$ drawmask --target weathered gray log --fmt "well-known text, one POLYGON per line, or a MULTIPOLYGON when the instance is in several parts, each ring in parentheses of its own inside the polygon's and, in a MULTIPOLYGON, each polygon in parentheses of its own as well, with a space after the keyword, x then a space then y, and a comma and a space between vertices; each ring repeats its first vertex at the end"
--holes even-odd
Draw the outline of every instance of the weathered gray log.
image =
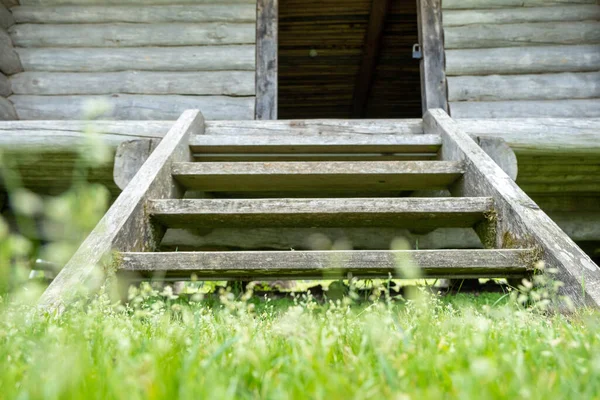
POLYGON ((458 27, 448 27, 444 29, 444 40, 445 49, 456 49, 479 48, 538 46, 580 44, 595 44, 600 42, 600 23, 596 21, 578 21, 574 22, 543 22, 512 24, 497 24, 473 25, 458 27))
POLYGON ((455 118, 520 118, 537 117, 541 118, 545 117, 566 118, 591 118, 600 117, 600 98, 594 99, 554 100, 516 101, 469 102, 450 102, 450 113, 455 118))
POLYGON ((446 72, 447 76, 466 75, 517 74, 527 74, 561 72, 575 72, 596 71, 600 70, 600 45, 575 45, 571 46, 545 46, 510 48, 476 49, 446 50, 446 72))
POLYGON ((348 273, 358 277, 386 277, 391 275, 402 278, 411 273, 421 274, 427 277, 491 277, 524 276, 534 271, 530 261, 534 251, 526 250, 433 250, 359 251, 308 251, 238 252, 183 252, 161 253, 124 253, 119 270, 134 271, 151 277, 155 272, 161 275, 189 277, 193 274, 200 279, 229 278, 260 279, 267 277, 328 279, 346 277, 348 273))
POLYGON ((80 24, 60 25, 38 24, 19 24, 12 27, 10 32, 14 45, 18 47, 73 47, 77 48, 112 47, 180 46, 224 45, 235 44, 255 44, 255 25, 251 23, 180 23, 128 24, 120 23, 118 24, 80 24))
POLYGON ((546 100, 600 98, 600 72, 587 72, 583 73, 569 73, 526 75, 461 76, 448 78, 448 93, 449 101, 492 101, 515 100, 546 100))
POLYGON ((257 64, 256 65, 256 94, 255 119, 260 120, 272 120, 277 119, 278 73, 278 10, 279 12, 278 0, 257 0, 256 43, 257 64))
POLYGON ((550 6, 572 4, 596 4, 596 0, 445 0, 443 5, 445 9, 477 9, 500 8, 523 7, 550 6))
POLYGON ((560 226, 562 230, 574 240, 579 241, 600 241, 600 235, 600 212, 555 212, 550 214, 551 218, 560 226))
POLYGON ((176 120, 185 109, 202 109, 207 119, 252 119, 254 115, 254 97, 198 96, 187 96, 167 95, 163 96, 141 95, 89 96, 53 96, 50 102, 47 96, 14 95, 9 98, 14 104, 20 119, 39 120, 80 119, 91 113, 106 118, 137 120, 176 120))
POLYGON ((2 28, 0 28, 0 71, 7 75, 14 74, 20 72, 24 69, 23 68, 18 55, 13 46, 11 38, 9 34, 2 28))
POLYGON ((214 70, 240 70, 255 71, 255 45, 231 45, 229 46, 199 46, 128 48, 118 48, 104 49, 100 48, 54 49, 16 49, 19 55, 24 68, 28 71, 73 72, 110 72, 134 70, 151 71, 191 71, 214 70))
POLYGON ((98 275, 102 275, 102 267, 110 267, 111 263, 112 251, 145 251, 157 249, 164 231, 152 225, 148 219, 144 205, 147 199, 171 198, 180 196, 182 193, 171 177, 171 163, 178 161, 191 161, 191 155, 187 144, 190 135, 203 133, 203 116, 197 111, 185 111, 136 175, 134 180, 121 194, 92 232, 44 293, 39 302, 40 309, 50 313, 60 313, 79 291, 99 284, 98 275))
POLYGON ((249 227, 301 227, 382 226, 423 230, 441 227, 470 227, 485 218, 485 214, 492 210, 493 201, 489 198, 339 198, 337 199, 216 199, 150 200, 147 206, 147 211, 154 219, 170 228, 180 228, 201 227, 205 228, 226 227, 236 228, 249 227))
POLYGON ((478 137, 477 141, 479 145, 488 155, 511 179, 516 180, 518 175, 518 164, 516 156, 514 152, 506 142, 502 138, 482 137, 478 137))
MULTIPOLYGON (((172 0, 21 0, 20 5, 27 6, 36 6, 75 5, 145 5, 167 5, 172 4, 172 0)), ((214 4, 214 0, 177 0, 177 4, 214 4)), ((254 3, 255 0, 227 0, 228 3, 238 4, 239 3, 254 3)), ((15 0, 4 0, 2 1, 16 2, 15 5, 20 3, 15 0)))
POLYGON ((213 135, 192 138, 190 146, 195 153, 240 153, 244 154, 259 153, 404 153, 436 153, 439 148, 440 140, 439 136, 433 135, 343 135, 327 136, 323 135, 305 136, 277 136, 273 135, 265 136, 257 136, 241 135, 237 136, 213 135))
MULTIPOLYGON (((600 7, 594 3, 589 5, 570 5, 547 7, 524 7, 512 8, 490 9, 453 10, 447 9, 443 11, 443 21, 444 27, 473 25, 484 24, 511 24, 532 22, 573 21, 600 20, 600 7)), ((13 12, 17 15, 16 8, 13 12)))
POLYGON ((523 183, 518 185, 526 192, 531 194, 548 193, 554 193, 558 194, 573 193, 580 193, 584 194, 595 193, 600 193, 600 182, 586 182, 566 183, 556 182, 554 183, 523 183))
POLYGON ((256 6, 250 2, 234 4, 196 4, 158 5, 144 4, 144 6, 125 6, 119 5, 105 6, 50 6, 46 7, 34 6, 26 6, 16 7, 11 10, 17 22, 22 23, 29 23, 46 24, 50 23, 67 24, 127 22, 136 23, 164 23, 171 22, 184 23, 207 22, 254 22, 256 18, 256 6))
POLYGON ((255 91, 254 83, 255 77, 253 71, 211 71, 189 72, 161 72, 126 71, 122 72, 96 73, 71 73, 25 72, 10 77, 14 94, 49 95, 90 95, 119 93, 124 94, 141 94, 168 95, 172 94, 189 95, 228 95, 243 96, 254 95, 255 91))
POLYGON ((14 25, 15 21, 15 20, 12 13, 7 8, 7 7, 2 4, 0 4, 0 28, 5 29, 7 29, 13 25, 14 25))
POLYGON ((123 191, 151 154, 155 147, 152 139, 138 139, 121 143, 117 148, 114 161, 113 176, 115 184, 123 191))
POLYGON ((18 119, 18 118, 17 114, 13 105, 10 101, 5 98, 0 96, 0 120, 13 120, 18 119))
POLYGON ((445 54, 444 49, 443 34, 441 0, 420 0, 417 4, 417 18, 418 24, 419 42, 421 46, 422 56, 420 63, 422 102, 422 106, 423 112, 430 108, 440 108, 448 111, 448 106, 446 97, 445 54))
POLYGON ((47 140, 47 144, 51 145, 53 135, 59 137, 66 134, 72 136, 74 135, 81 136, 82 132, 87 132, 110 135, 114 136, 121 141, 139 138, 162 138, 169 130, 173 125, 175 121, 122 121, 100 120, 75 120, 53 121, 48 120, 34 121, 8 121, 0 124, 0 144, 2 139, 8 137, 16 141, 20 137, 37 136, 40 141, 47 140))
POLYGON ((12 93, 11 84, 8 79, 4 74, 0 72, 0 96, 3 97, 7 97, 12 93))
POLYGON ((409 161, 401 162, 386 162, 281 162, 269 163, 253 162, 179 163, 174 165, 173 172, 175 179, 187 188, 211 192, 220 191, 242 191, 347 190, 368 190, 372 191, 393 190, 408 190, 445 188, 462 175, 462 169, 459 163, 445 163, 437 161, 409 161))
POLYGON ((498 216, 494 245, 498 248, 539 246, 542 251, 541 255, 547 267, 553 267, 559 270, 556 278, 564 283, 562 290, 578 306, 589 305, 600 308, 600 269, 517 185, 510 177, 503 172, 467 134, 460 130, 457 124, 442 110, 430 110, 424 117, 424 128, 427 133, 439 133, 443 138, 442 160, 463 160, 466 164, 466 173, 454 190, 456 194, 467 196, 492 196, 494 200, 494 209, 498 216))

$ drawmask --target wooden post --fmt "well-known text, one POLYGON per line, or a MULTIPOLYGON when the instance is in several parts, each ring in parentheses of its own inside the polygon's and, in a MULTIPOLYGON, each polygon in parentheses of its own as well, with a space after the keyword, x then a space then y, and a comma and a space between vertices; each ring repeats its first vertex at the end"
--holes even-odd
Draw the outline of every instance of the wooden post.
POLYGON ((417 15, 418 21, 419 41, 422 52, 422 57, 420 65, 421 81, 421 91, 423 114, 429 109, 438 108, 448 112, 447 97, 447 89, 445 73, 445 61, 442 18, 441 0, 417 0, 417 15))
POLYGON ((262 120, 277 119, 278 53, 278 0, 257 0, 256 43, 256 90, 255 119, 262 120))

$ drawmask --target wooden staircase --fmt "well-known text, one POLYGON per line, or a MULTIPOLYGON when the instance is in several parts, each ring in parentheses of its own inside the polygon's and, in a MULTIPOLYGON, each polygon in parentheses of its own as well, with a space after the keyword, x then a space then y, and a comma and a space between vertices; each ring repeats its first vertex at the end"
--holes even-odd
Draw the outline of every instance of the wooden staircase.
MULTIPOLYGON (((292 128, 287 132, 273 134, 268 128, 271 122, 263 121, 265 134, 248 134, 242 131, 205 135, 203 118, 199 111, 186 111, 163 139, 91 234, 42 296, 40 305, 50 312, 60 311, 81 287, 93 288, 99 266, 116 269, 118 273, 135 273, 144 278, 161 277, 184 279, 194 275, 199 279, 233 280, 364 277, 404 277, 407 269, 418 270, 420 276, 454 278, 500 277, 515 278, 531 275, 540 261, 559 270, 558 278, 564 283, 563 292, 578 305, 600 306, 600 269, 539 208, 490 157, 441 110, 430 110, 423 118, 424 133, 353 134, 349 120, 347 133, 318 132, 310 135, 299 134, 292 128), (229 251, 157 252, 167 228, 191 229, 220 227, 238 228, 277 227, 401 227, 424 232, 443 227, 474 227, 485 249, 412 250, 408 249, 305 251, 229 251), (453 197, 425 197, 448 189, 453 197)), ((397 121, 398 132, 402 132, 402 121, 397 121)))

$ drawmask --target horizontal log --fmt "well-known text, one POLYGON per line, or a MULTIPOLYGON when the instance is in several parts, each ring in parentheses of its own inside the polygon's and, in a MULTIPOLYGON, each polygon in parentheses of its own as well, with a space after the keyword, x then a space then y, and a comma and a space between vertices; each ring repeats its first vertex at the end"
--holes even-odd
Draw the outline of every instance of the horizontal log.
POLYGON ((600 183, 596 182, 578 182, 576 183, 525 183, 518 185, 527 193, 537 194, 544 193, 551 193, 562 194, 569 193, 596 194, 600 194, 600 183))
POLYGON ((555 212, 550 214, 551 217, 561 228, 568 235, 578 241, 600 241, 600 212, 555 212))
POLYGON ((1 4, 0 5, 0 28, 5 29, 7 29, 13 25, 14 25, 15 21, 12 12, 8 10, 8 9, 5 5, 1 4))
POLYGON ((481 102, 449 102, 451 117, 458 118, 526 118, 530 117, 581 118, 593 118, 600 117, 600 99, 586 99, 584 100, 547 100, 525 101, 503 101, 481 102))
POLYGON ((123 253, 119 270, 140 272, 152 276, 154 272, 160 275, 190 277, 193 273, 198 279, 235 278, 258 279, 267 277, 328 279, 346 277, 349 273, 358 277, 386 277, 390 275, 401 277, 411 273, 428 277, 493 277, 522 276, 532 272, 533 251, 526 249, 521 250, 437 250, 359 251, 307 251, 241 252, 182 252, 160 253, 123 253))
POLYGON ((18 55, 17 51, 14 49, 10 35, 2 28, 0 28, 0 72, 9 75, 21 72, 23 68, 18 55))
POLYGON ((13 120, 18 119, 17 114, 13 105, 10 101, 3 97, 0 97, 0 120, 13 120))
POLYGON ((600 42, 600 23, 596 21, 578 21, 574 22, 544 22, 513 24, 486 25, 473 25, 457 27, 448 27, 444 29, 444 44, 446 49, 488 48, 505 47, 514 47, 583 44, 595 44, 600 42))
MULTIPOLYGON (((100 6, 111 5, 165 5, 172 4, 172 0, 20 0, 20 4, 23 6, 45 6, 68 5, 96 5, 100 6)), ((210 4, 214 3, 214 0, 177 0, 177 4, 210 4)), ((239 3, 254 3, 256 0, 227 0, 228 3, 238 4, 239 3)), ((10 1, 17 1, 15 0, 7 0, 10 1)))
POLYGON ((18 47, 73 47, 77 48, 110 47, 182 46, 224 45, 235 44, 255 44, 255 25, 251 23, 210 23, 126 24, 119 24, 72 24, 68 25, 32 24, 19 24, 12 27, 10 32, 14 45, 18 47))
POLYGON ((59 121, 45 120, 37 121, 34 120, 30 121, 5 121, 0 124, 0 144, 4 138, 10 137, 15 141, 22 137, 29 137, 38 136, 40 141, 46 141, 49 145, 53 142, 52 138, 64 135, 81 137, 84 132, 96 133, 106 135, 114 135, 119 141, 136 139, 139 138, 161 138, 166 134, 173 124, 173 121, 133 121, 89 120, 63 120, 59 121))
POLYGON ((93 115, 103 118, 109 118, 135 120, 176 120, 186 109, 200 109, 207 119, 252 119, 254 114, 254 97, 198 96, 178 96, 174 95, 164 96, 126 95, 104 96, 45 96, 14 95, 9 98, 14 104, 20 119, 43 120, 80 119, 93 115))
POLYGON ((600 98, 600 72, 588 72, 586 73, 570 73, 527 75, 504 75, 448 77, 448 101, 492 101, 515 100, 543 100, 600 98))
POLYGON ((485 24, 511 24, 533 22, 547 22, 556 21, 560 22, 569 21, 575 21, 596 20, 600 19, 600 7, 595 4, 584 5, 570 5, 547 7, 525 7, 493 9, 482 9, 456 10, 448 9, 443 12, 443 23, 445 27, 485 24))
POLYGON ((124 72, 94 73, 70 73, 24 72, 11 77, 12 90, 16 94, 39 95, 89 95, 121 93, 126 94, 141 94, 164 95, 176 94, 187 95, 229 95, 242 96, 255 95, 255 73, 251 71, 212 71, 190 72, 160 72, 126 71, 124 72))
POLYGON ((7 97, 12 93, 11 84, 7 77, 2 73, 0 71, 0 96, 3 97, 7 97))
POLYGON ((600 45, 576 45, 572 46, 547 46, 508 48, 446 50, 446 76, 466 75, 517 74, 526 74, 564 72, 577 72, 596 71, 600 70, 600 45))
POLYGON ((255 71, 255 47, 251 45, 229 45, 231 46, 165 47, 125 48, 104 49, 100 48, 87 48, 67 49, 55 48, 33 49, 16 49, 26 71, 68 72, 112 72, 133 70, 150 71, 185 71, 240 70, 255 71))
POLYGON ((218 191, 244 191, 347 190, 351 191, 360 190, 375 191, 396 190, 438 189, 447 187, 461 176, 463 172, 460 163, 445 163, 437 161, 417 161, 393 162, 272 162, 267 163, 251 162, 182 163, 173 165, 173 175, 177 181, 187 188, 213 192, 218 191))
POLYGON ((35 6, 24 6, 16 7, 11 10, 17 23, 29 23, 46 24, 50 23, 61 24, 101 23, 120 22, 143 23, 163 23, 170 22, 187 23, 210 22, 254 22, 256 18, 256 6, 252 2, 233 4, 198 4, 156 5, 146 4, 142 7, 138 6, 115 5, 111 6, 49 6, 45 7, 35 6))
POLYGON ((580 4, 596 4, 596 0, 445 0, 443 3, 443 9, 478 9, 501 8, 524 7, 549 6, 563 5, 567 4, 571 5, 580 4))
POLYGON ((228 227, 234 228, 263 227, 301 227, 382 226, 423 230, 445 227, 471 227, 485 218, 485 214, 492 210, 492 200, 488 198, 330 198, 326 199, 195 199, 150 201, 146 209, 156 221, 170 228, 205 228, 228 227))

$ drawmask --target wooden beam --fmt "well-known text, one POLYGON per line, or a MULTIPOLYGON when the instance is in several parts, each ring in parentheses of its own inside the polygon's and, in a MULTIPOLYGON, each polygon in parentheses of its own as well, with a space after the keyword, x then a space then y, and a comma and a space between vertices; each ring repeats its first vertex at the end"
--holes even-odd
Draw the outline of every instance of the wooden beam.
POLYGON ((423 114, 429 109, 437 108, 448 111, 447 98, 447 94, 445 70, 445 59, 442 20, 441 0, 418 0, 417 11, 419 38, 419 42, 421 46, 422 56, 420 67, 421 77, 421 91, 423 114))
POLYGON ((42 310, 51 313, 60 313, 66 304, 74 300, 78 293, 96 290, 106 268, 110 268, 113 262, 112 251, 150 251, 157 249, 165 230, 150 223, 145 204, 148 199, 156 199, 180 197, 184 194, 171 175, 171 163, 181 161, 190 161, 192 157, 188 145, 189 137, 193 134, 203 134, 204 120, 200 111, 185 111, 136 175, 132 183, 126 188, 41 297, 39 305, 42 310))
POLYGON ((257 0, 256 43, 256 88, 255 119, 262 120, 277 119, 278 71, 278 0, 257 0))
POLYGON ((388 12, 391 0, 372 0, 371 10, 364 43, 362 57, 354 88, 352 111, 352 118, 362 118, 365 116, 367 103, 380 51, 385 22, 388 12))

